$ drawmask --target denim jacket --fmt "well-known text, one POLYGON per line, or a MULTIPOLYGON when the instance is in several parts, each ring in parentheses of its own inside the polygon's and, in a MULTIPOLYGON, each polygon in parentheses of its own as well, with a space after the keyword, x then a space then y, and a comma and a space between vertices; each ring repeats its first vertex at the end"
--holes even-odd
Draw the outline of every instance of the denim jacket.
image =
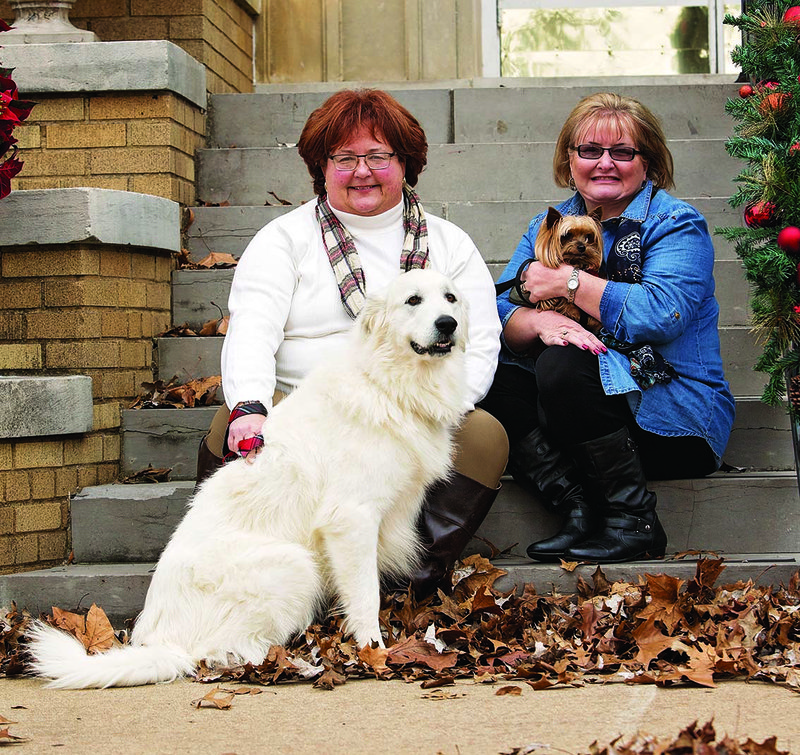
MULTIPOLYGON (((613 336, 623 342, 651 344, 677 371, 677 377, 642 391, 631 375, 628 358, 614 349, 599 355, 600 374, 606 395, 625 394, 638 425, 647 431, 664 436, 695 436, 705 438, 720 462, 729 437, 735 413, 735 403, 723 373, 718 330, 718 306, 713 275, 714 251, 706 222, 695 208, 661 190, 655 190, 649 180, 621 215, 641 223, 642 279, 639 284, 608 281, 600 303, 601 322, 613 336)), ((534 242, 545 213, 535 216, 498 282, 512 279, 522 262, 534 256, 534 242)), ((533 359, 514 353, 503 340, 500 361, 516 363, 534 372, 533 359)), ((586 214, 583 198, 577 193, 557 208, 563 214, 586 214)), ((518 307, 509 301, 508 292, 498 296, 498 309, 503 327, 518 307)), ((604 247, 606 256, 614 238, 614 230, 604 225, 604 247)))

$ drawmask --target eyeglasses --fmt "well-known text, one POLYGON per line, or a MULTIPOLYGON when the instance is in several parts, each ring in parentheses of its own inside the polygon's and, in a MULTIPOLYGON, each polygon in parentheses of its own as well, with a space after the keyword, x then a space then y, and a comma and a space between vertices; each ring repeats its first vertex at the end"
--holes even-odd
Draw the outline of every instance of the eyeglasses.
POLYGON ((605 148, 592 144, 581 144, 576 147, 572 147, 582 159, 596 160, 601 158, 605 152, 608 152, 612 160, 624 162, 632 161, 637 154, 643 154, 639 151, 630 147, 618 146, 609 148, 605 148))
POLYGON ((398 153, 392 152, 374 152, 372 153, 357 155, 346 154, 334 155, 330 155, 329 158, 333 162, 336 169, 345 172, 350 172, 355 170, 359 163, 359 158, 364 158, 367 167, 373 170, 386 169, 389 165, 392 157, 398 153))

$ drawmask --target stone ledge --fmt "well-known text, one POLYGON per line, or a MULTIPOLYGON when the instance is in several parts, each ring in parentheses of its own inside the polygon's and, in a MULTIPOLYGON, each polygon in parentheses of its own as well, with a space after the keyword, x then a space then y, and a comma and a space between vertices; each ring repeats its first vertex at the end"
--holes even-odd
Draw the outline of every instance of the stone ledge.
POLYGON ((94 243, 138 246, 166 250, 172 252, 180 250, 180 224, 179 205, 171 200, 151 195, 97 188, 67 188, 14 191, 0 203, 0 227, 4 228, 0 247, 40 244, 94 243))
POLYGON ((14 376, 0 377, 0 438, 5 439, 85 433, 93 431, 93 421, 92 380, 87 375, 42 377, 14 376))
POLYGON ((206 109, 206 68, 173 42, 163 40, 141 41, 12 45, 3 47, 3 65, 15 69, 14 78, 19 90, 27 95, 44 94, 151 91, 169 91, 180 95, 202 109, 206 109))

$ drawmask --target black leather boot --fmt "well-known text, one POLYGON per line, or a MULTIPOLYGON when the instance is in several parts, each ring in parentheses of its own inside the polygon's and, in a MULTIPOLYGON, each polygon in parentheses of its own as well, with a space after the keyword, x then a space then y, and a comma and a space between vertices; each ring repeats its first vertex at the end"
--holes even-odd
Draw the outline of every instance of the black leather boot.
POLYGON ((200 443, 198 451, 196 480, 195 493, 200 484, 224 464, 223 458, 215 455, 209 448, 204 437, 200 443))
POLYGON ((613 563, 633 560, 664 557, 666 548, 667 536, 656 514, 656 495, 648 490, 638 450, 626 427, 612 434, 580 444, 572 449, 575 460, 586 476, 588 482, 603 500, 603 529, 595 536, 567 550, 567 559, 601 563, 613 563))
POLYGON ((558 533, 552 537, 532 544, 527 548, 527 554, 531 559, 544 562, 555 562, 564 557, 566 550, 589 536, 596 521, 585 498, 583 488, 575 465, 551 445, 538 427, 513 446, 510 452, 507 470, 519 484, 545 499, 548 505, 567 516, 558 533))
POLYGON ((450 479, 436 483, 428 492, 418 524, 425 549, 421 562, 410 578, 411 585, 417 598, 422 598, 432 593, 439 587, 445 587, 442 582, 486 516, 498 494, 499 488, 493 490, 460 473, 454 473, 450 479))

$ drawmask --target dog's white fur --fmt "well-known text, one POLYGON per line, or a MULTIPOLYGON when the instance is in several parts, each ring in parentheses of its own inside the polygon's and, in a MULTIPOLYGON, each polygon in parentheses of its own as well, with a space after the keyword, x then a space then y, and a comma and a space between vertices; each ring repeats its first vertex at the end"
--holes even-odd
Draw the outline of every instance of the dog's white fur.
POLYGON ((159 560, 130 644, 90 656, 73 636, 38 621, 31 627, 29 648, 35 672, 62 688, 124 686, 169 681, 192 672, 199 661, 261 663, 272 644, 283 644, 307 627, 328 601, 335 600, 359 646, 382 641, 379 620, 379 576, 409 574, 419 553, 415 525, 426 489, 451 469, 452 431, 460 420, 464 404, 464 349, 467 336, 466 304, 448 279, 436 272, 415 270, 397 277, 381 295, 368 298, 346 353, 310 374, 300 387, 272 410, 264 427, 266 445, 252 464, 240 459, 223 467, 201 486, 159 560), (458 326, 450 336, 436 327, 442 316, 454 318, 458 326), (449 340, 453 349, 440 347, 449 340))

